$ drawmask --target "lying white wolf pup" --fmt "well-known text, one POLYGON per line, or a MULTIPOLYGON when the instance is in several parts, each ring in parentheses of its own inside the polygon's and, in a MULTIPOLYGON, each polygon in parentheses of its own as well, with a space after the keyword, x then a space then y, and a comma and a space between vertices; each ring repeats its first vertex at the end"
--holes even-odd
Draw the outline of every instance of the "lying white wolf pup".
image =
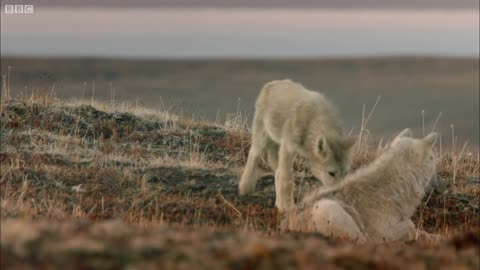
POLYGON ((305 89, 302 85, 288 80, 268 82, 262 89, 257 99, 252 129, 252 144, 248 156, 248 160, 239 183, 239 190, 242 195, 254 191, 257 179, 256 168, 259 158, 266 151, 270 167, 275 171, 276 205, 279 211, 284 211, 294 206, 292 168, 294 157, 298 154, 310 160, 312 174, 318 178, 326 185, 330 185, 344 176, 351 166, 352 147, 355 143, 356 138, 345 138, 337 117, 336 109, 322 94, 305 89))
MULTIPOLYGON (((436 181, 435 174, 436 163, 432 149, 437 137, 437 133, 432 133, 421 139, 412 138, 410 129, 406 129, 395 138, 389 148, 371 164, 348 175, 343 180, 333 187, 320 189, 306 196, 296 209, 287 215, 283 221, 283 229, 315 231, 338 238, 345 238, 361 242, 368 241, 376 242, 413 239, 417 232, 411 219, 414 212, 419 205, 432 178, 436 181)), ((427 236, 426 232, 420 232, 427 236)))

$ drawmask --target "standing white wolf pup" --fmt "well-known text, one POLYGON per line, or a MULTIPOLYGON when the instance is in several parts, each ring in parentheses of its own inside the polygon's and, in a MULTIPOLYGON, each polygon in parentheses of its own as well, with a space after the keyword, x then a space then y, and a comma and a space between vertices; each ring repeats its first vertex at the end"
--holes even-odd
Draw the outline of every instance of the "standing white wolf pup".
POLYGON ((279 211, 284 211, 294 206, 292 168, 294 157, 298 154, 304 157, 310 161, 312 174, 318 178, 326 185, 330 185, 345 175, 351 165, 352 146, 355 144, 356 138, 345 138, 337 117, 336 109, 322 94, 305 89, 301 84, 286 80, 268 82, 262 89, 256 101, 256 109, 253 121, 252 132, 252 142, 246 165, 239 183, 239 190, 242 195, 254 191, 257 179, 256 168, 259 159, 263 153, 267 152, 268 161, 271 168, 275 171, 276 205, 279 211))
POLYGON ((414 212, 419 205, 432 178, 436 180, 432 184, 437 185, 435 169, 436 163, 432 149, 437 137, 437 133, 432 133, 421 139, 411 138, 411 131, 407 128, 395 138, 389 148, 371 164, 345 177, 343 181, 330 188, 320 189, 306 196, 302 203, 293 211, 287 215, 282 225, 285 229, 298 230, 317 231, 329 236, 354 240, 361 242, 368 241, 377 242, 413 239, 418 232, 427 237, 428 233, 416 231, 411 218, 414 212))

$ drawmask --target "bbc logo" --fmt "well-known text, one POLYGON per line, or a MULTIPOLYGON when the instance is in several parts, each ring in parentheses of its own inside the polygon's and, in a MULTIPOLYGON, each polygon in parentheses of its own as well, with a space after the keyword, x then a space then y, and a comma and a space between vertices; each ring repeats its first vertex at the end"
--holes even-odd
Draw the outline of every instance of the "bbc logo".
POLYGON ((33 14, 34 12, 34 6, 32 5, 5 5, 5 13, 10 14, 33 14))

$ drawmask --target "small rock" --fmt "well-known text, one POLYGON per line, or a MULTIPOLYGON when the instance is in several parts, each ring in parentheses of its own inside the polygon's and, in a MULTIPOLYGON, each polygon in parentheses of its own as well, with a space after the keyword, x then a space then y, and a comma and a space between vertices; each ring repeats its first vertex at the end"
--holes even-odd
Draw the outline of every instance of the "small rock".
POLYGON ((63 183, 64 182, 59 181, 55 181, 54 184, 55 187, 60 188, 61 188, 61 189, 65 187, 63 183))
POLYGON ((477 197, 473 199, 469 202, 469 206, 470 206, 475 209, 479 209, 480 207, 480 198, 478 197, 477 197))
POLYGON ((81 184, 74 186, 70 189, 73 191, 77 193, 84 193, 86 191, 83 187, 82 189, 82 184, 81 184))
POLYGON ((480 178, 478 177, 469 177, 465 182, 465 186, 473 187, 476 188, 480 188, 480 178))
POLYGON ((434 191, 440 194, 441 194, 445 193, 448 188, 448 182, 446 180, 439 177, 437 177, 436 183, 434 185, 434 191))
POLYGON ((146 183, 155 183, 155 184, 160 182, 160 180, 157 176, 150 173, 147 173, 143 175, 142 180, 146 183))
POLYGON ((196 183, 197 183, 195 179, 192 179, 186 183, 188 187, 189 186, 192 187, 196 185, 196 183))

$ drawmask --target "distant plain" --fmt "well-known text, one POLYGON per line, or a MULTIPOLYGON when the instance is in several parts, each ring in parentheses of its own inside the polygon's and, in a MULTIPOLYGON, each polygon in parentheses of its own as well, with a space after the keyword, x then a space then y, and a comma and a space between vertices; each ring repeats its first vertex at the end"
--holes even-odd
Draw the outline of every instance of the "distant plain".
POLYGON ((340 111, 347 132, 359 133, 364 104, 366 116, 380 96, 378 103, 368 123, 369 132, 378 137, 390 136, 402 128, 411 127, 419 134, 423 128, 428 131, 433 128, 437 118, 441 112, 437 127, 441 131, 444 141, 452 142, 452 123, 459 145, 469 140, 469 146, 479 147, 479 58, 388 57, 298 60, 121 60, 93 58, 24 58, 2 57, 1 72, 5 74, 11 65, 11 88, 14 95, 22 93, 26 95, 54 92, 58 98, 79 98, 92 99, 92 91, 96 100, 111 101, 114 88, 114 102, 129 102, 152 108, 169 110, 183 116, 203 118, 212 121, 224 121, 227 114, 242 113, 249 122, 253 115, 255 98, 264 83, 272 80, 288 78, 300 82, 308 88, 322 92, 336 103, 340 111), (425 117, 422 122, 422 110, 425 117))

